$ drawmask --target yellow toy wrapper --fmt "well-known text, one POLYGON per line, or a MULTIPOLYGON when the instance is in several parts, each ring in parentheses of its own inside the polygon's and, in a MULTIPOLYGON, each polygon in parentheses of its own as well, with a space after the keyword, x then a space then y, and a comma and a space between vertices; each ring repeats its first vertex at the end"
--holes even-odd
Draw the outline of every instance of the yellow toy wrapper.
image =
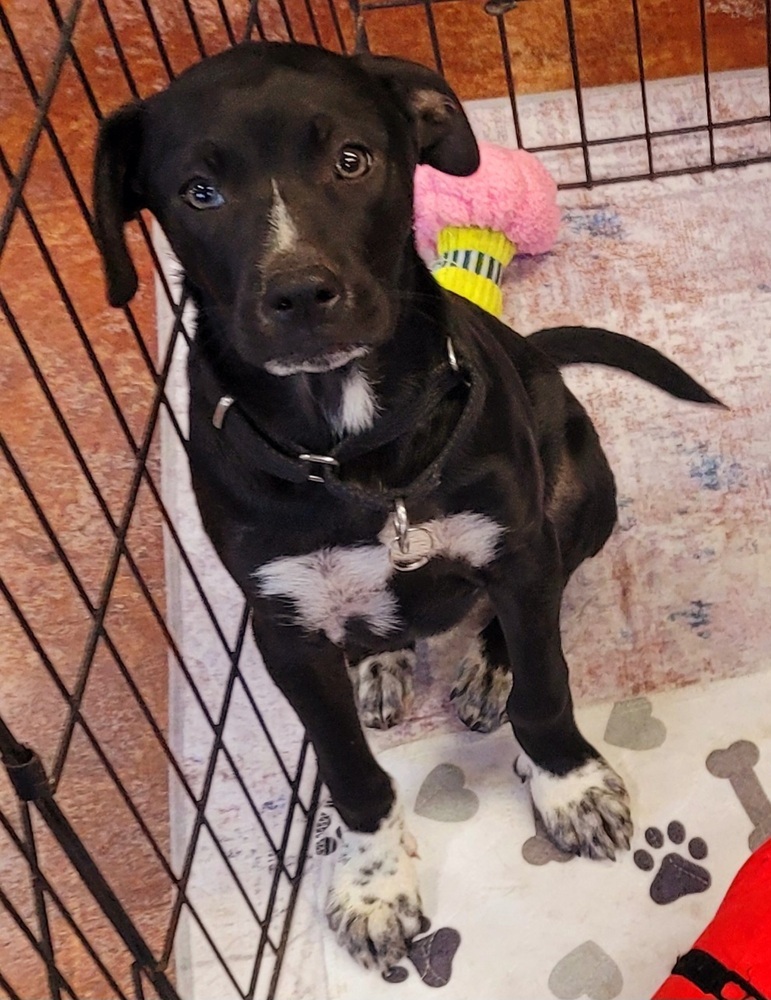
POLYGON ((483 228, 450 226, 442 229, 437 236, 437 248, 438 258, 432 270, 436 280, 443 287, 467 298, 496 317, 500 317, 502 312, 502 295, 500 285, 504 268, 510 262, 516 251, 516 247, 503 233, 483 228))

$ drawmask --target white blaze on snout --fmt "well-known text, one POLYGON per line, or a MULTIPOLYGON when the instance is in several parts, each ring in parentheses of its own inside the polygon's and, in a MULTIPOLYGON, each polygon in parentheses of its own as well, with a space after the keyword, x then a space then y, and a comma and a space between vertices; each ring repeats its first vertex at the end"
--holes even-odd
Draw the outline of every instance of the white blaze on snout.
POLYGON ((268 218, 270 232, 267 250, 268 255, 294 252, 300 240, 299 231, 282 197, 275 179, 271 179, 273 198, 268 218))
MULTIPOLYGON (((256 570, 253 575, 263 596, 289 599, 294 607, 296 624, 309 631, 321 631, 334 643, 343 645, 347 624, 352 618, 365 621, 374 634, 384 637, 401 627, 396 598, 388 583, 396 571, 388 554, 396 533, 390 516, 378 536, 379 544, 323 548, 305 555, 276 558, 256 570)), ((430 533, 435 543, 431 555, 460 560, 480 569, 493 559, 504 529, 489 517, 473 512, 463 512, 413 525, 430 533)))

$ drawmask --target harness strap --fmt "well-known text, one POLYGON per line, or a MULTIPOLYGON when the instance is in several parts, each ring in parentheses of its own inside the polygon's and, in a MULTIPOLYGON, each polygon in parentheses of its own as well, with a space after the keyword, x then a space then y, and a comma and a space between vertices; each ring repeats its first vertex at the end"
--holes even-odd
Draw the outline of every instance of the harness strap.
POLYGON ((728 968, 707 952, 695 948, 678 959, 673 969, 673 973, 682 977, 695 985, 705 994, 718 998, 727 996, 726 987, 733 986, 740 988, 748 1000, 765 1000, 764 995, 751 983, 734 970, 728 968))

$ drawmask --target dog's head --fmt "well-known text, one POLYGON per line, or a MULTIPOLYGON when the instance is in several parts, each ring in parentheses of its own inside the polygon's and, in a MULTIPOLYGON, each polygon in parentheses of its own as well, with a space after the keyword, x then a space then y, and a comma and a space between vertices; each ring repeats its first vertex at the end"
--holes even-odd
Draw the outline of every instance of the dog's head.
POLYGON ((205 60, 178 77, 166 90, 143 102, 126 105, 104 121, 99 134, 94 175, 94 200, 97 240, 104 260, 110 303, 125 306, 137 289, 137 276, 124 242, 123 227, 141 208, 148 208, 159 221, 183 267, 198 304, 213 317, 239 359, 277 374, 330 370, 387 339, 393 329, 406 260, 411 262, 413 172, 417 163, 427 163, 444 172, 465 176, 478 168, 478 148, 457 97, 439 75, 419 65, 392 58, 365 56, 345 57, 308 46, 251 42, 205 60))

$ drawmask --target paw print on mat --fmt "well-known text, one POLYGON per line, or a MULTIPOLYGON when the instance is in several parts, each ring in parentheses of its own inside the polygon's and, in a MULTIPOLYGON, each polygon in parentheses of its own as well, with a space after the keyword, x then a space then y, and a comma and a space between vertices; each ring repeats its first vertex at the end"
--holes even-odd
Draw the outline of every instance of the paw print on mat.
MULTIPOLYGON (((674 851, 665 855, 650 887, 651 898, 660 905, 669 904, 684 896, 706 891, 711 886, 711 874, 703 867, 695 862, 705 860, 708 852, 707 845, 701 837, 694 837, 688 843, 687 848, 690 858, 674 851)), ((647 849, 638 849, 634 854, 634 863, 643 871, 649 872, 656 866, 654 856, 647 849)), ((667 837, 672 844, 679 847, 685 842, 686 834, 683 824, 678 821, 672 821, 667 828, 667 837)), ((655 850, 663 849, 665 840, 663 833, 657 827, 649 827, 645 832, 645 839, 649 846, 655 850)))
MULTIPOLYGON (((452 972, 452 963, 461 941, 460 934, 453 928, 444 927, 424 937, 414 939, 410 944, 407 956, 415 967, 422 981, 428 986, 436 988, 449 984, 452 972)), ((408 970, 402 966, 397 965, 381 975, 387 983, 396 984, 404 982, 409 976, 408 970)), ((424 915, 421 919, 420 933, 425 934, 431 927, 430 921, 424 915)))

